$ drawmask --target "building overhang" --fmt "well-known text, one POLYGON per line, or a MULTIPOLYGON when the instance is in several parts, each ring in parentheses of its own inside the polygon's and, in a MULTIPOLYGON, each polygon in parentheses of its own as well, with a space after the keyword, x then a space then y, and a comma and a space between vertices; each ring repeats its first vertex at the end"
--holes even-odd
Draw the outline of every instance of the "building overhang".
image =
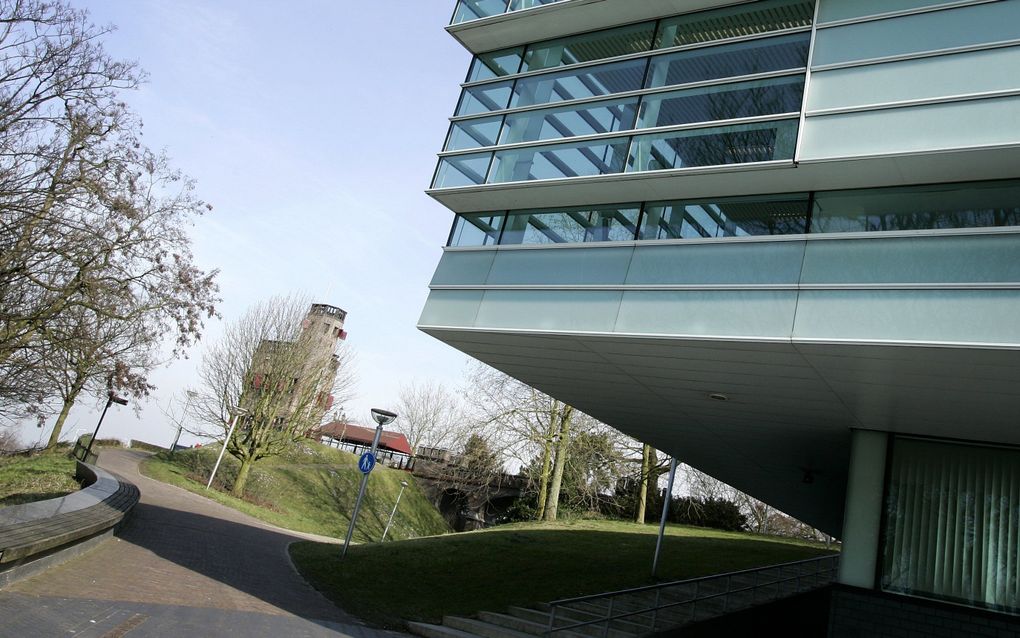
POLYGON ((852 428, 1020 444, 1013 416, 1020 412, 1020 393, 1010 389, 1020 385, 1020 357, 1017 349, 785 339, 772 340, 710 339, 675 336, 630 336, 466 329, 421 325, 422 331, 609 424, 831 534, 840 535, 852 428))
POLYGON ((1015 178, 1018 146, 996 146, 905 154, 838 158, 795 162, 791 161, 640 172, 588 177, 577 177, 450 188, 432 189, 425 192, 454 212, 476 212, 662 200, 832 190, 917 184, 1015 178))
POLYGON ((587 32, 684 13, 736 4, 733 0, 628 0, 568 0, 566 1, 447 26, 446 30, 468 50, 475 54, 573 34, 587 32))

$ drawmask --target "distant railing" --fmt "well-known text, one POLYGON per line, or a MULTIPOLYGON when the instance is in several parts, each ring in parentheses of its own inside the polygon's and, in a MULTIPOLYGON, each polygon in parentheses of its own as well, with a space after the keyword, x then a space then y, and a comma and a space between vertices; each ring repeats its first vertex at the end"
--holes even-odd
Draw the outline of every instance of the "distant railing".
POLYGON ((612 630, 620 630, 632 635, 639 635, 680 626, 825 586, 834 580, 838 569, 839 554, 752 569, 555 601, 551 603, 546 636, 553 636, 555 632, 574 631, 586 627, 601 626, 604 637, 608 638, 612 630))

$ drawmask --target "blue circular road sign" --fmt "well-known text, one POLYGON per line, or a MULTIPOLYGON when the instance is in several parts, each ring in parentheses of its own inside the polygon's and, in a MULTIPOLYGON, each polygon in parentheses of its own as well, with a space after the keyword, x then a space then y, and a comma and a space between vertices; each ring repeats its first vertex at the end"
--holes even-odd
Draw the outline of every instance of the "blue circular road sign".
POLYGON ((359 470, 364 474, 370 473, 373 469, 376 463, 376 457, 372 452, 366 451, 360 455, 358 463, 359 470))

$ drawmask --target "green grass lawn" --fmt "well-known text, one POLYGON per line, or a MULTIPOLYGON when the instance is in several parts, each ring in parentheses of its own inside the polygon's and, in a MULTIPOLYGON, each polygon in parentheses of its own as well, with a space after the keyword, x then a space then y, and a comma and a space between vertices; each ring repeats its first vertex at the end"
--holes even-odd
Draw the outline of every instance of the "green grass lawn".
MULTIPOLYGON (((355 455, 308 441, 286 455, 262 459, 252 468, 244 500, 230 496, 225 490, 232 483, 240 464, 229 454, 225 455, 212 490, 205 490, 205 485, 220 449, 214 446, 178 451, 172 455, 162 452, 140 463, 142 473, 152 478, 181 487, 280 527, 334 537, 344 537, 362 475, 357 468, 355 455)), ((410 473, 378 466, 371 474, 354 537, 355 542, 379 541, 403 480, 410 483, 402 497, 387 541, 446 533, 450 527, 421 491, 410 473)))
POLYGON ((64 496, 81 488, 75 479, 75 462, 63 452, 37 454, 30 456, 20 456, 0 457, 0 507, 20 504, 64 496))
MULTIPOLYGON (((550 523, 519 523, 462 534, 352 547, 342 563, 336 546, 307 542, 291 545, 291 555, 304 577, 344 609, 371 623, 386 627, 400 627, 403 620, 440 621, 444 614, 469 615, 483 610, 500 611, 511 605, 524 605, 651 584, 650 570, 658 526, 612 521, 580 521, 550 523)), ((660 580, 675 580, 809 558, 830 552, 823 545, 792 540, 684 526, 669 526, 660 559, 660 580)))

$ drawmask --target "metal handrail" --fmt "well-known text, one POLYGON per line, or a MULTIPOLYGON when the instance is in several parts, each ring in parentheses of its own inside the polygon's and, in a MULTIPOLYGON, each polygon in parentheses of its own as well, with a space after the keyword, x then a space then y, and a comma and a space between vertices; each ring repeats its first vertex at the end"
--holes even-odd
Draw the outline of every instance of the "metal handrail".
MULTIPOLYGON (((581 627, 605 623, 603 636, 608 637, 611 629, 612 621, 652 613, 652 624, 649 631, 654 631, 657 623, 659 610, 691 604, 693 608, 692 621, 697 617, 697 602, 759 589, 780 585, 793 581, 797 581, 795 592, 801 591, 801 578, 816 577, 828 573, 830 579, 835 576, 840 554, 830 554, 821 557, 688 579, 554 601, 550 605, 548 626, 545 635, 550 636, 555 632, 572 630, 581 627), (582 621, 559 627, 555 626, 557 608, 575 604, 607 599, 609 603, 605 616, 586 621, 582 621), (637 610, 613 613, 614 600, 618 597, 652 591, 656 593, 654 605, 637 610), (695 591, 693 596, 684 600, 662 603, 661 594, 664 589, 694 584, 695 591), (700 595, 700 583, 705 581, 726 579, 726 588, 722 592, 700 595), (732 589, 733 577, 752 573, 756 576, 753 585, 732 589), (797 571, 793 576, 783 577, 784 569, 801 567, 813 563, 817 568, 810 572, 797 571), (761 583, 758 575, 769 570, 779 570, 778 578, 761 583), (832 563, 823 569, 817 567, 826 561, 832 563)), ((724 601, 724 607, 728 609, 729 598, 724 601)), ((755 594, 751 600, 758 601, 755 594)))

